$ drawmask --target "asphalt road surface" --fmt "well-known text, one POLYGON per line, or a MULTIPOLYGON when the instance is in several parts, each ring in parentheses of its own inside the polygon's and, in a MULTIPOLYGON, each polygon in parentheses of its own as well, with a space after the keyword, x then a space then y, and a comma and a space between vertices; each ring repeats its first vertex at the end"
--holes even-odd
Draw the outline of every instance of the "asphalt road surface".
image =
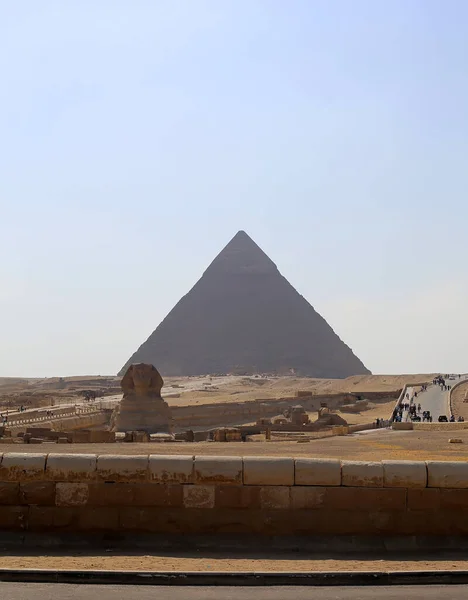
MULTIPOLYGON (((421 417, 423 411, 428 410, 430 411, 433 418, 433 422, 437 422, 439 415, 446 415, 448 419, 450 416, 448 405, 448 391, 442 391, 438 385, 431 385, 428 390, 419 394, 417 398, 413 398, 415 404, 421 403, 421 417)), ((457 381, 447 381, 447 383, 453 385, 457 381)))
MULTIPOLYGON (((416 405, 421 404, 421 413, 417 413, 422 417, 422 412, 428 410, 430 411, 433 418, 433 422, 437 422, 440 415, 446 415, 449 420, 450 414, 448 402, 450 392, 441 390, 440 386, 431 384, 425 392, 420 392, 417 397, 414 397, 414 388, 408 388, 408 393, 410 397, 416 405)), ((464 375, 461 379, 447 380, 447 384, 452 386, 462 380, 468 378, 464 375)), ((403 420, 409 421, 409 415, 406 410, 403 415, 403 420)))
POLYGON ((468 586, 462 585, 438 586, 416 586, 368 587, 183 587, 136 586, 44 584, 0 583, 0 597, 10 600, 79 600, 115 600, 120 597, 129 600, 330 600, 410 600, 414 599, 435 600, 466 600, 468 596, 468 586))

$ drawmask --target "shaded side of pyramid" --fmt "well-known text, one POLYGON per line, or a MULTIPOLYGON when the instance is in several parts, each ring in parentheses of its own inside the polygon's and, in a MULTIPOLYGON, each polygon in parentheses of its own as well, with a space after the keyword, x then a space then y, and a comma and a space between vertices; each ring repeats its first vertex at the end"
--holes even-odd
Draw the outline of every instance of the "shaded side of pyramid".
POLYGON ((129 364, 137 362, 153 363, 164 376, 191 376, 208 374, 247 373, 266 373, 289 374, 293 368, 297 375, 325 378, 341 378, 370 372, 311 305, 298 293, 280 273, 276 266, 245 232, 240 231, 217 256, 188 294, 184 296, 150 336, 125 364, 119 374, 124 373, 129 364))

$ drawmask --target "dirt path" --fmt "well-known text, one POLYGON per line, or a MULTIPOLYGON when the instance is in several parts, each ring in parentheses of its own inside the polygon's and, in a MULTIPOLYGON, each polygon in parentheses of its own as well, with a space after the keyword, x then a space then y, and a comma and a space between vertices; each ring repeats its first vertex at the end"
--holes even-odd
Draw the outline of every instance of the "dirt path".
POLYGON ((337 558, 318 558, 292 554, 269 558, 259 556, 237 557, 205 554, 199 557, 170 555, 126 555, 109 553, 105 555, 52 555, 0 556, 0 564, 2 569, 19 569, 105 570, 146 571, 291 571, 299 572, 308 571, 401 571, 424 570, 432 571, 439 570, 468 570, 468 561, 461 556, 434 558, 417 558, 413 556, 407 560, 387 558, 376 561, 375 557, 359 558, 353 560, 337 558))

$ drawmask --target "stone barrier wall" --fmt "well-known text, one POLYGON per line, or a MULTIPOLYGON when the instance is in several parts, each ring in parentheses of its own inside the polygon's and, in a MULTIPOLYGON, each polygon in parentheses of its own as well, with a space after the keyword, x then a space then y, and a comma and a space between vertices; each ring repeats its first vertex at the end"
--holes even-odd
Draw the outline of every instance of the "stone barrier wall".
POLYGON ((181 456, 151 455, 132 456, 24 453, 4 453, 0 465, 0 530, 45 532, 114 533, 210 534, 403 536, 424 535, 465 535, 468 531, 468 462, 404 461, 361 462, 306 458, 181 456))
POLYGON ((468 429, 468 422, 420 422, 392 422, 392 429, 397 430, 408 430, 443 431, 447 431, 447 432, 459 430, 468 429))
POLYGON ((460 386, 468 383, 466 379, 462 379, 452 386, 452 387, 449 392, 448 400, 449 410, 450 416, 454 415, 453 409, 452 397, 452 393, 460 386))
MULTIPOLYGON (((355 393, 343 394, 315 395, 274 399, 261 399, 250 401, 244 401, 184 406, 172 406, 170 402, 171 410, 174 426, 176 430, 203 428, 208 426, 229 425, 237 425, 248 422, 254 422, 260 418, 270 418, 281 414, 284 409, 300 404, 307 411, 318 411, 321 407, 322 403, 326 403, 329 408, 337 409, 346 402, 354 401, 358 398, 355 393)), ((369 400, 380 401, 392 399, 392 392, 375 392, 373 393, 361 393, 362 397, 369 400)))

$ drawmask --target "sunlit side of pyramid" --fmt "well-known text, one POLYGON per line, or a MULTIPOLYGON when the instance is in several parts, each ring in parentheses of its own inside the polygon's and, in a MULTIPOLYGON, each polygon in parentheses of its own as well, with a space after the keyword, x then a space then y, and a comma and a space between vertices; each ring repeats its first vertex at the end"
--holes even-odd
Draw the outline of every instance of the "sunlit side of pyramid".
POLYGON ((183 297, 157 328, 122 368, 121 375, 129 364, 139 362, 152 363, 165 376, 186 376, 228 373, 266 373, 289 374, 293 368, 298 375, 326 378, 343 378, 353 375, 370 373, 363 364, 317 312, 289 283, 280 273, 276 266, 245 232, 239 231, 214 260, 188 294, 183 297))

